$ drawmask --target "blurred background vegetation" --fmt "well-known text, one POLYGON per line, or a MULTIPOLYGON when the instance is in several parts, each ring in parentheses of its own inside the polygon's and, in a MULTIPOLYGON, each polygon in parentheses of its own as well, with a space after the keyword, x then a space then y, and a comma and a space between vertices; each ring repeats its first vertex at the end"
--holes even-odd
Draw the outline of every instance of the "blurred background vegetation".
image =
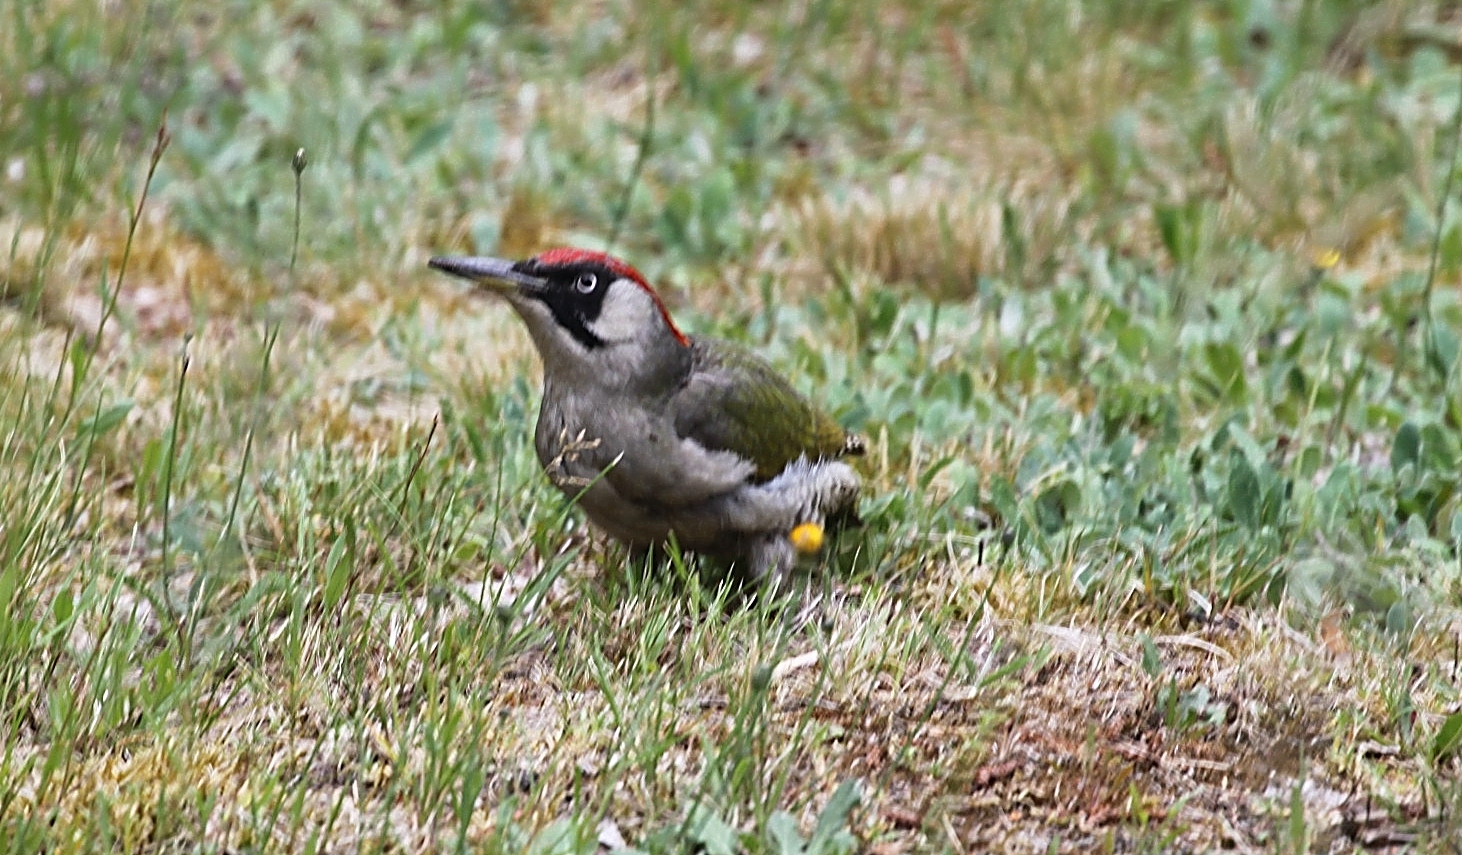
MULTIPOLYGON (((832 556, 837 584, 916 607, 928 639, 994 609, 1002 621, 1177 629, 1242 608, 1379 638, 1387 675, 1446 657, 1462 591, 1461 219, 1455 207, 1462 15, 1453 3, 1272 0, 641 2, 7 1, 0 11, 0 589, 15 606, 0 625, 6 752, 0 814, 19 840, 44 840, 10 805, 44 806, 56 827, 95 829, 66 795, 103 762, 109 737, 177 734, 173 714, 236 689, 218 675, 245 650, 262 687, 279 678, 304 698, 311 671, 358 683, 279 634, 280 621, 348 658, 380 640, 327 617, 363 596, 439 598, 468 580, 530 577, 535 598, 572 578, 564 626, 496 635, 482 616, 444 642, 428 624, 412 625, 452 664, 436 678, 471 695, 545 642, 581 621, 594 626, 626 599, 681 595, 588 580, 614 566, 540 481, 526 439, 536 398, 532 353, 504 309, 480 306, 423 269, 438 251, 525 255, 562 242, 614 250, 649 274, 689 330, 750 340, 847 424, 873 437, 865 529, 832 556), (43 760, 56 744, 79 752, 71 767, 43 760)), ((1355 684, 1353 720, 1317 719, 1316 729, 1400 742, 1402 757, 1447 762, 1462 729, 1451 680, 1355 684)), ((1147 701, 1205 722, 1214 708, 1188 684, 1147 701)), ((675 788, 640 795, 646 828, 687 803, 675 788)), ((578 686, 588 657, 544 665, 578 686)), ((401 661, 366 682, 422 679, 401 661)), ((372 713, 349 705, 317 714, 359 724, 372 713)), ((545 783, 533 792, 543 818, 559 790, 545 783)), ((763 828, 776 804, 750 810, 763 828)))

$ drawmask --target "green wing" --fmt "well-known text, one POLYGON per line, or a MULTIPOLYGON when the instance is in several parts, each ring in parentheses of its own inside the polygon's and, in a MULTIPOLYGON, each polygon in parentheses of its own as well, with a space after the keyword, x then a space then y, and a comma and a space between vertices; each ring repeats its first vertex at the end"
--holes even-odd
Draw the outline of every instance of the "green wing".
POLYGON ((673 397, 676 432, 710 449, 730 451, 754 462, 757 480, 769 480, 802 454, 815 460, 862 452, 861 441, 847 434, 838 423, 799 394, 773 367, 749 350, 729 342, 696 338, 693 342, 693 368, 689 380, 673 397))

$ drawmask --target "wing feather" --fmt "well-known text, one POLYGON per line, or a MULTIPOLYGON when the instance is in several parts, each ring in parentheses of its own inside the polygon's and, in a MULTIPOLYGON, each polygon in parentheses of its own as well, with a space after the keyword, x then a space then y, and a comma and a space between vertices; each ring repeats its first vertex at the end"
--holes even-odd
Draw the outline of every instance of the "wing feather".
POLYGON ((753 462, 757 482, 772 479, 790 463, 804 455, 811 460, 830 459, 861 450, 861 442, 844 431, 836 422, 801 395, 767 362, 745 348, 729 342, 696 338, 693 342, 693 368, 686 383, 677 392, 672 401, 675 428, 681 437, 691 439, 708 449, 731 452, 753 462))

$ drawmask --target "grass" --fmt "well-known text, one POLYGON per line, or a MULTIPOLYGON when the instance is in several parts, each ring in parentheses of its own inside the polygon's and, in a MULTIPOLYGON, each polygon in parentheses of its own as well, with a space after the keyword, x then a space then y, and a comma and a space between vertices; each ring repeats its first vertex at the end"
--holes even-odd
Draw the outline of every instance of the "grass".
POLYGON ((1450 6, 1378 2, 942 3, 258 3, 212 8, 122 0, 111 4, 13 2, 0 16, 0 602, 0 851, 595 851, 804 853, 934 851, 1455 851, 1462 703, 1459 699, 1462 245, 1455 170, 1462 71, 1450 6), (787 595, 737 593, 690 556, 647 568, 595 537, 541 476, 530 446, 539 368, 517 322, 424 269, 438 251, 526 254, 560 242, 613 247, 657 281, 684 328, 750 341, 870 444, 861 530, 843 536, 787 595))

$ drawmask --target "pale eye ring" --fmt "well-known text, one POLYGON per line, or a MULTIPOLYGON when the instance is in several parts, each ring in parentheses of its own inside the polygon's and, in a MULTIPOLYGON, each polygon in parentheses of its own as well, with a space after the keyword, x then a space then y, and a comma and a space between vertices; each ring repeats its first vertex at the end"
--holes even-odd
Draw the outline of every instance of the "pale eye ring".
POLYGON ((584 294, 592 293, 597 285, 597 278, 594 273, 586 272, 579 275, 575 283, 576 290, 584 294))

